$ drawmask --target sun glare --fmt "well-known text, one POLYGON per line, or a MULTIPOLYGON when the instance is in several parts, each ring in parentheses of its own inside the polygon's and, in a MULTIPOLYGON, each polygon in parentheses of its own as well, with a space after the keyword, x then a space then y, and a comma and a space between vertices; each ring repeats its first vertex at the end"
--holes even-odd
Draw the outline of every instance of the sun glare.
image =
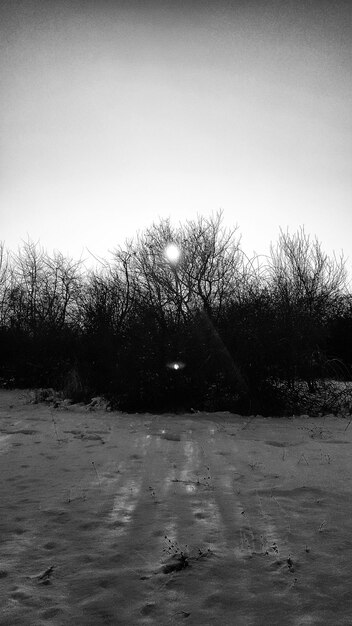
POLYGON ((185 363, 178 361, 174 362, 167 363, 167 367, 170 369, 175 370, 175 371, 183 369, 185 367, 185 363))
POLYGON ((179 248, 176 244, 172 243, 169 243, 165 249, 165 256, 170 263, 176 264, 180 258, 181 252, 179 248))

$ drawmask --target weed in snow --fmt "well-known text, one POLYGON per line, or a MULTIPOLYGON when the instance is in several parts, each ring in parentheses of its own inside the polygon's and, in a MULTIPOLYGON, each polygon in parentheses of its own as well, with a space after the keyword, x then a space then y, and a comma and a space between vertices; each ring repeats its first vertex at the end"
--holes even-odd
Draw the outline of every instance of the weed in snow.
POLYGON ((177 541, 170 539, 167 535, 164 537, 165 541, 165 546, 163 550, 169 557, 167 563, 162 566, 162 571, 165 575, 173 572, 180 571, 190 566, 192 561, 197 561, 212 554, 210 549, 204 550, 200 548, 196 548, 196 554, 192 556, 188 544, 182 550, 177 541))

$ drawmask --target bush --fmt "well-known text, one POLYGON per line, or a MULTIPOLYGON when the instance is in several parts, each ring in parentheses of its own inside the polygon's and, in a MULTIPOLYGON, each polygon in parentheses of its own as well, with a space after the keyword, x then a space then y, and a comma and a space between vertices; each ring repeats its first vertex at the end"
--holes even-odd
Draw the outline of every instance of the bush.
POLYGON ((36 244, 29 242, 15 256, 0 249, 0 378, 2 385, 61 389, 65 397, 77 402, 100 396, 106 396, 116 408, 128 411, 230 410, 243 413, 282 414, 300 411, 345 410, 349 403, 329 380, 351 380, 352 347, 352 298, 346 286, 346 274, 343 259, 328 258, 316 240, 311 240, 302 229, 293 235, 282 232, 265 265, 258 259, 248 260, 241 250, 237 229, 227 230, 222 227, 222 217, 220 213, 208 219, 201 217, 175 229, 167 219, 153 225, 124 247, 118 248, 100 270, 86 271, 77 263, 55 252, 52 257, 36 244), (171 242, 180 248, 179 261, 170 260, 165 251, 171 242), (186 367, 175 370, 167 366, 172 362, 182 362, 186 367))

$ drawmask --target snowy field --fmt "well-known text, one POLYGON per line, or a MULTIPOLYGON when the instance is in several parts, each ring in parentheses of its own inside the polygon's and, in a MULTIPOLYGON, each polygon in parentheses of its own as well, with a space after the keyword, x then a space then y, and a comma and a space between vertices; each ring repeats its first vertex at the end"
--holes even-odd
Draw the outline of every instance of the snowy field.
POLYGON ((348 420, 336 417, 250 418, 226 413, 182 415, 130 415, 101 411, 91 412, 78 404, 66 410, 30 403, 28 392, 0 391, 0 626, 120 625, 125 626, 169 625, 272 626, 352 625, 352 481, 352 427, 348 420))

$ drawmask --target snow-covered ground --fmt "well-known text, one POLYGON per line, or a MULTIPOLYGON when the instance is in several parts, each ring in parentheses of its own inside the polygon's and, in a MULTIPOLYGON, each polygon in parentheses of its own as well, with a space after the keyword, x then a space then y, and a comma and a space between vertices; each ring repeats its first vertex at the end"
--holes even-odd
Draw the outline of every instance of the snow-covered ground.
POLYGON ((318 418, 245 418, 228 413, 183 415, 129 415, 88 410, 80 405, 64 410, 28 403, 29 393, 14 391, 0 391, 0 626, 119 625, 123 626, 162 625, 300 626, 352 624, 352 497, 352 427, 347 419, 330 416, 318 418))

